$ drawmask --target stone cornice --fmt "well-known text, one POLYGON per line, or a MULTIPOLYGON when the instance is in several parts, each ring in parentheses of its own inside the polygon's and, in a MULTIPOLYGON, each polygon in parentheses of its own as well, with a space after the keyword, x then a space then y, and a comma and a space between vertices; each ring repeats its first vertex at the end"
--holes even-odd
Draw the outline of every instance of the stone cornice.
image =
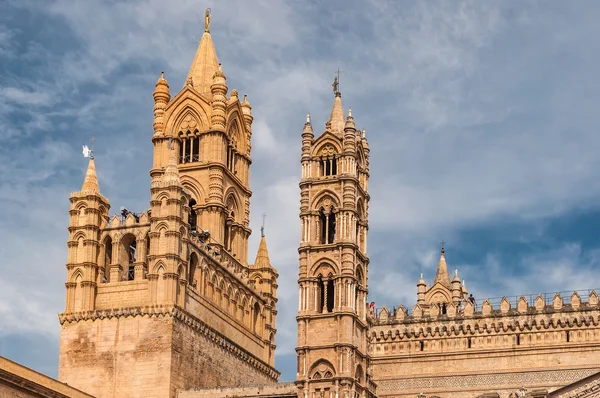
POLYGON ((188 312, 176 306, 168 306, 156 305, 154 306, 133 307, 104 310, 98 310, 69 313, 62 313, 58 315, 60 324, 78 323, 82 321, 143 316, 151 317, 168 317, 189 327, 197 333, 205 336, 212 341, 218 346, 234 355, 271 379, 275 382, 279 379, 280 374, 277 370, 253 355, 214 329, 198 318, 192 315, 188 312))
POLYGON ((600 326, 600 317, 597 310, 592 313, 580 313, 554 313, 562 318, 548 317, 543 314, 539 314, 532 316, 513 316, 478 318, 457 318, 444 321, 437 320, 433 321, 422 320, 417 322, 402 322, 398 321, 385 325, 374 325, 371 329, 369 336, 372 343, 388 342, 415 338, 465 336, 486 335, 498 333, 516 332, 543 331, 579 327, 600 326))

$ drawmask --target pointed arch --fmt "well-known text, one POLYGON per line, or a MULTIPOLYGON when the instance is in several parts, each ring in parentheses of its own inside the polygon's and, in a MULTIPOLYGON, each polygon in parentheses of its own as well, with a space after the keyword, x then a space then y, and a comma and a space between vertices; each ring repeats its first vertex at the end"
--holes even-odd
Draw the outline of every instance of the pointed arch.
POLYGON ((174 98, 173 98, 167 107, 165 126, 165 131, 167 136, 175 137, 181 131, 186 131, 192 129, 196 129, 201 132, 209 129, 210 125, 209 115, 211 111, 210 104, 203 97, 199 96, 186 87, 174 98), (197 125, 186 125, 185 121, 188 117, 195 121, 197 125))
POLYGON ((74 273, 74 277, 73 281, 75 285, 74 297, 73 304, 73 311, 81 311, 83 307, 83 295, 81 283, 83 279, 83 275, 80 269, 79 269, 74 273))
POLYGON ((83 279, 83 272, 81 268, 76 268, 71 275, 70 280, 72 282, 76 282, 76 278, 83 279))
POLYGON ((73 236, 72 240, 75 241, 79 240, 80 239, 86 239, 86 235, 84 231, 77 231, 73 236))
POLYGON ((316 210, 322 207, 326 208, 330 208, 332 206, 338 208, 342 207, 340 205, 341 202, 339 196, 333 190, 329 189, 323 189, 319 194, 315 196, 312 201, 310 207, 311 209, 316 210))
POLYGON ((335 368, 332 363, 325 359, 319 359, 313 363, 309 370, 309 378, 314 379, 316 375, 318 379, 325 378, 325 374, 330 378, 334 377, 336 374, 335 368))
POLYGON ((334 134, 330 132, 325 132, 316 140, 313 146, 312 156, 320 156, 326 153, 326 155, 331 155, 338 154, 342 152, 341 141, 339 137, 334 134), (327 147, 331 146, 332 150, 327 147))
POLYGON ((309 275, 315 277, 319 275, 326 277, 331 274, 332 275, 339 275, 340 273, 339 269, 336 263, 330 259, 326 258, 322 258, 314 262, 311 268, 309 275))
POLYGON ((205 191, 201 183, 196 179, 188 174, 182 174, 180 177, 181 183, 184 188, 190 195, 194 199, 195 199, 198 204, 203 203, 206 197, 205 191))

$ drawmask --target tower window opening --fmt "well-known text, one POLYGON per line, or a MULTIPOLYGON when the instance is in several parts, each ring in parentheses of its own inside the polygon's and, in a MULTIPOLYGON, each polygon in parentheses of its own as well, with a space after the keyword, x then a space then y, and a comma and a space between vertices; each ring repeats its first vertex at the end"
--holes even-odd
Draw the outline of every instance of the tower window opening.
POLYGON ((472 342, 470 337, 469 337, 467 342, 468 348, 471 348, 472 346, 472 342))
POLYGON ((327 243, 329 244, 334 243, 335 239, 336 231, 336 219, 335 214, 331 211, 328 218, 328 226, 327 243))
POLYGON ((128 248, 128 271, 127 280, 134 280, 134 271, 135 267, 134 264, 137 260, 136 255, 137 257, 136 248, 136 242, 134 239, 130 244, 128 248))
POLYGON ((193 142, 192 153, 192 162, 198 162, 200 159, 199 150, 200 138, 198 137, 196 137, 191 140, 193 142))
POLYGON ((337 160, 335 156, 330 156, 332 157, 327 156, 329 157, 323 157, 321 160, 321 175, 324 176, 328 176, 337 175, 337 160))
POLYGON ((422 341, 420 341, 420 351, 424 351, 424 342, 422 341))
POLYGON ((566 342, 570 342, 570 331, 566 331, 566 342))
POLYGON ((327 243, 327 237, 326 233, 327 229, 327 218, 324 212, 324 208, 321 208, 319 214, 320 235, 320 243, 324 244, 327 243))
POLYGON ((197 216, 194 207, 196 205, 196 201, 192 198, 189 203, 190 210, 188 220, 189 220, 190 228, 191 231, 197 231, 197 216))
POLYGON ((520 336, 518 333, 516 336, 516 345, 520 345, 520 336))
POLYGON ((317 312, 322 313, 324 308, 325 292, 325 286, 322 278, 319 274, 318 281, 318 293, 317 312))
POLYGON ((334 282, 332 279, 328 279, 327 284, 327 312, 332 312, 334 307, 335 292, 334 287, 334 282))
POLYGON ((253 329, 254 333, 258 333, 260 331, 258 330, 259 324, 259 316, 260 308, 258 303, 256 303, 254 304, 253 325, 253 329))
POLYGON ((441 309, 441 313, 442 315, 446 315, 447 313, 447 307, 446 303, 442 303, 441 309))

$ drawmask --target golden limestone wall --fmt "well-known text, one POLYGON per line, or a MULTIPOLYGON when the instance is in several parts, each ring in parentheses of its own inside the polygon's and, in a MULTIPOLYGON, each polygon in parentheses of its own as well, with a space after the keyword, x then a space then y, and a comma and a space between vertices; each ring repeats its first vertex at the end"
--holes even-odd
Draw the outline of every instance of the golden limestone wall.
POLYGON ((59 367, 59 379, 82 390, 91 392, 98 397, 172 397, 177 389, 207 386, 252 384, 257 383, 273 383, 279 375, 276 371, 251 355, 245 350, 199 320, 178 309, 157 307, 116 311, 106 314, 98 314, 106 319, 87 319, 64 321, 61 332, 61 351, 59 367))
POLYGON ((600 371, 600 314, 597 295, 592 291, 586 303, 575 293, 567 305, 558 294, 550 303, 540 295, 531 307, 523 296, 514 309, 504 298, 499 309, 493 309, 489 301, 485 301, 480 311, 476 312, 470 303, 458 311, 450 310, 444 315, 434 306, 423 313, 417 305, 410 317, 402 306, 393 317, 386 309, 372 319, 373 325, 370 331, 370 350, 372 369, 380 397, 414 397, 423 392, 428 396, 436 394, 445 398, 461 398, 476 397, 485 392, 498 392, 503 398, 523 386, 529 389, 545 388, 551 391, 600 371))
MULTIPOLYGON (((61 315, 61 339, 59 379, 100 397, 162 397, 173 396, 177 388, 205 387, 262 383, 274 383, 280 375, 272 366, 273 355, 270 338, 274 323, 265 301, 252 287, 253 282, 248 279, 248 269, 226 253, 210 252, 206 245, 193 236, 188 243, 188 250, 194 260, 179 280, 175 303, 157 303, 157 292, 168 279, 150 279, 142 272, 135 272, 135 280, 109 279, 98 278, 95 297, 95 309, 91 311, 67 311, 61 315)), ((132 234, 139 237, 139 247, 144 247, 145 225, 123 225, 114 221, 103 232, 119 245, 122 238, 132 234)))

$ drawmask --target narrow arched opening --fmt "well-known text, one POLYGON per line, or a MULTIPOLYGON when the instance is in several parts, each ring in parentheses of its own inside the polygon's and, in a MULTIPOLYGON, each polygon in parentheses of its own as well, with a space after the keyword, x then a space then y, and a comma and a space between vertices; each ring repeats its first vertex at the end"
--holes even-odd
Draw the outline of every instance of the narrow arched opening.
POLYGON ((103 267, 102 282, 107 283, 110 279, 110 266, 113 260, 113 244, 111 236, 106 236, 103 242, 103 251, 104 249, 103 258, 103 267))
POLYGON ((333 207, 332 206, 328 216, 327 241, 327 243, 330 244, 334 243, 336 235, 336 218, 333 207))
POLYGON ((190 207, 189 213, 188 220, 190 227, 190 231, 194 232, 197 231, 197 215, 195 210, 194 207, 197 204, 195 199, 191 199, 189 203, 189 209, 190 207))
POLYGON ((252 331, 257 334, 259 333, 259 325, 260 307, 258 303, 255 303, 254 306, 253 313, 252 331))
POLYGON ((326 306, 327 308, 327 312, 332 312, 334 308, 335 297, 335 293, 334 282, 332 278, 331 280, 331 275, 328 279, 326 288, 327 300, 326 306))
POLYGON ((124 236, 121 240, 121 247, 122 253, 121 258, 119 262, 123 267, 126 272, 121 279, 130 281, 134 280, 135 274, 135 264, 137 261, 137 243, 135 235, 129 233, 124 236))
POLYGON ((317 312, 322 313, 324 308, 325 292, 325 285, 323 281, 323 279, 321 275, 318 276, 317 285, 317 294, 318 292, 317 301, 317 312))

